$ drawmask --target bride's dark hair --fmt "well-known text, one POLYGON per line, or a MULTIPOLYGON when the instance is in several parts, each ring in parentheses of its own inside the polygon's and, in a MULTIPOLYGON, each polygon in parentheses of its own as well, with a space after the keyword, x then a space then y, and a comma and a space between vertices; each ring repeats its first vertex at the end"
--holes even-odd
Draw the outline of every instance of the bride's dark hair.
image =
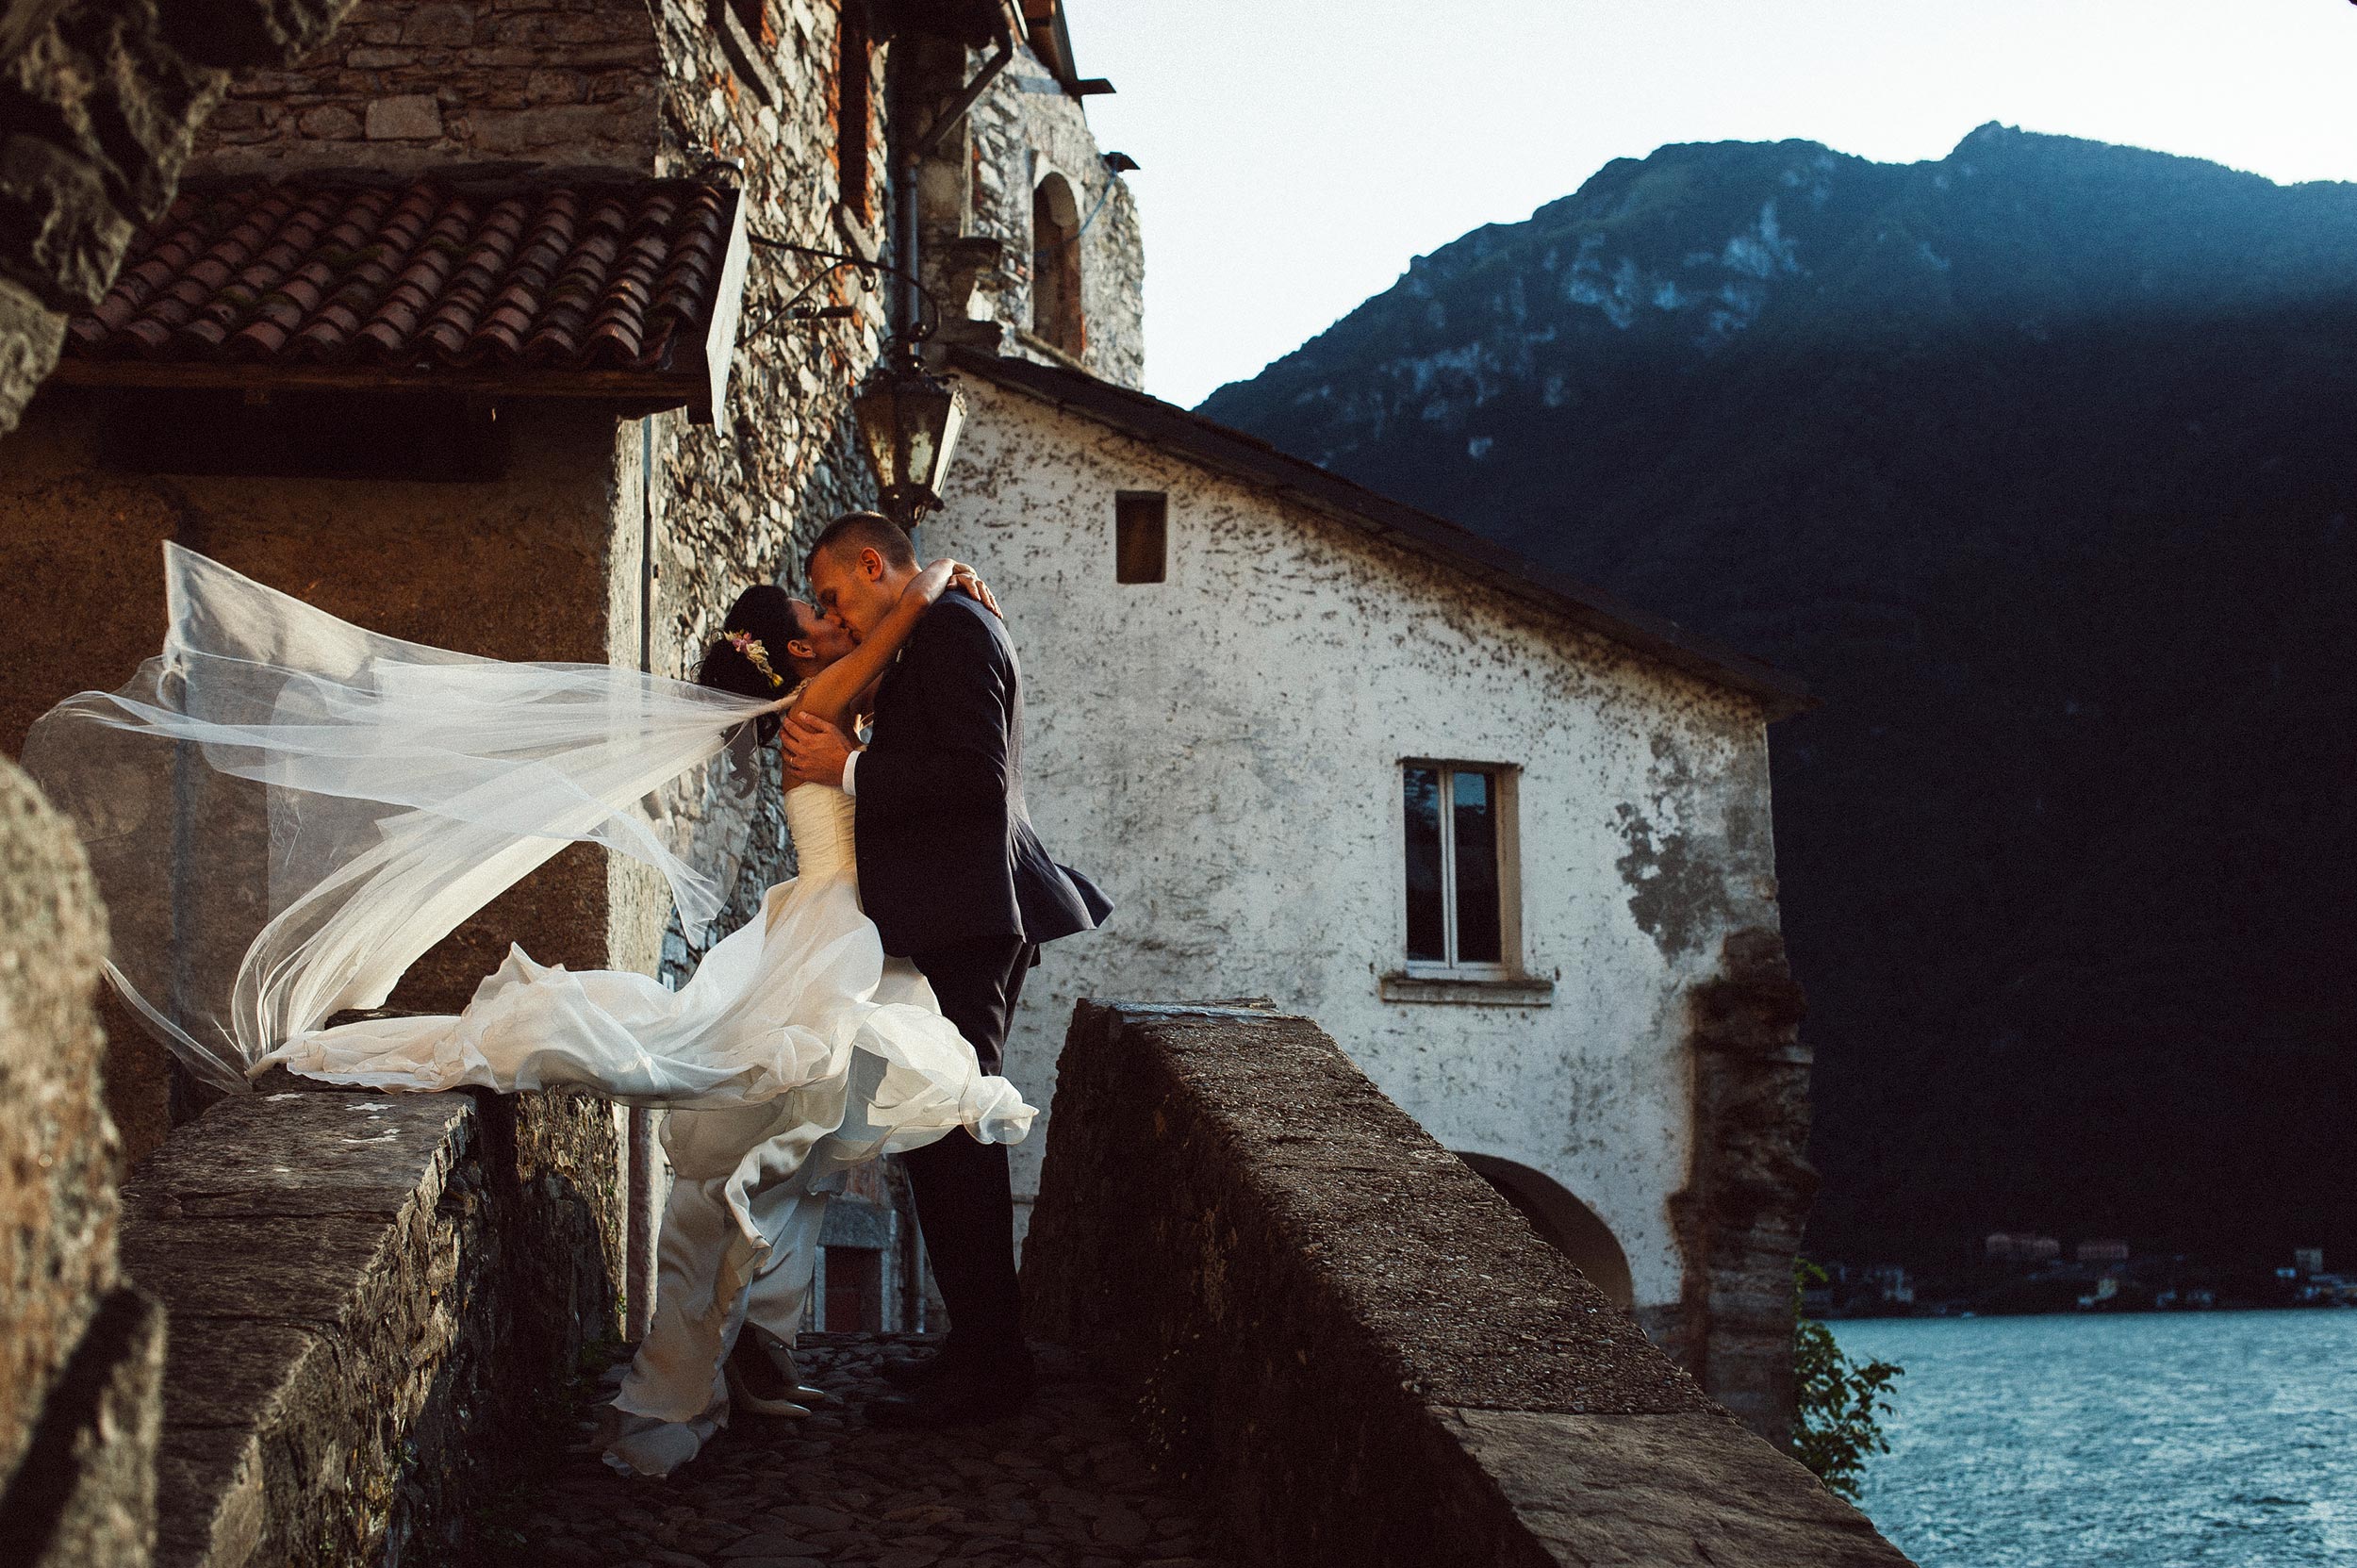
MULTIPOLYGON (((741 592, 723 620, 723 635, 710 643, 696 674, 699 684, 759 700, 777 700, 793 686, 795 672, 786 647, 803 635, 793 612, 793 598, 776 585, 758 585, 741 592), (725 634, 743 633, 759 643, 771 670, 766 674, 725 634)), ((757 721, 757 738, 766 746, 781 729, 780 717, 771 714, 757 721)))

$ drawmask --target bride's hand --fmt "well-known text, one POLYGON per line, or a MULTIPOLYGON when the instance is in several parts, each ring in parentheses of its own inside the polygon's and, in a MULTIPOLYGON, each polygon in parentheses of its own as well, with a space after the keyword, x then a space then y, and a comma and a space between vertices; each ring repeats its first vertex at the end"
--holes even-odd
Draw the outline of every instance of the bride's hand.
POLYGON ((960 563, 945 558, 928 564, 904 588, 904 597, 913 597, 929 606, 938 602, 948 589, 954 573, 960 567, 960 563))
POLYGON ((952 587, 975 600, 993 614, 1003 619, 1003 613, 989 587, 972 568, 956 563, 952 577, 952 587))
POLYGON ((928 565, 910 585, 906 592, 918 595, 928 606, 952 589, 964 593, 1001 619, 1003 615, 993 594, 971 567, 950 558, 942 558, 928 565))

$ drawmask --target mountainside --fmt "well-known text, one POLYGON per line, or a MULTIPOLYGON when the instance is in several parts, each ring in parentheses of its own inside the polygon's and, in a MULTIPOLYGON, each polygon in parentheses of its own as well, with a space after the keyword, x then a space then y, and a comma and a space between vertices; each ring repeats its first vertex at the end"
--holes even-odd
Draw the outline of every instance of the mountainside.
POLYGON ((1806 142, 1673 146, 1605 168, 1573 196, 1418 258, 1399 283, 1251 381, 1222 388, 1201 410, 1804 674, 1826 706, 1773 731, 1778 856, 1788 934, 1817 1053, 1815 1159, 1825 1178, 1809 1245, 1821 1257, 1952 1260, 1980 1232, 2030 1228, 2275 1261, 2317 1242, 2357 1265, 2357 185, 2283 186, 2200 161, 1987 125, 1936 163, 1881 166, 1806 142))

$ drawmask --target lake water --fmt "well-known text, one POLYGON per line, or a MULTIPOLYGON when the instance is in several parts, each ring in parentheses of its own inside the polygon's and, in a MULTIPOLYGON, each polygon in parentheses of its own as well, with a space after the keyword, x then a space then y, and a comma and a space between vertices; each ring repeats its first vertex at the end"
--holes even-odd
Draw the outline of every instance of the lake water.
POLYGON ((1832 1325, 1846 1354, 1900 1362, 1888 1453, 1869 1462, 1863 1508, 1893 1543, 1926 1568, 2293 1568, 2357 1565, 2357 1311, 2317 1311, 1852 1321, 1832 1325))

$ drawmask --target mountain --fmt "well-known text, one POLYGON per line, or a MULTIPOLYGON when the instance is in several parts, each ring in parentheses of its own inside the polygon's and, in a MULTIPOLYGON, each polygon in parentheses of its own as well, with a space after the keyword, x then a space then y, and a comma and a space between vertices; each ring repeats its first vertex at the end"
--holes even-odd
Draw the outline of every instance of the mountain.
POLYGON ((1821 1257, 1953 1262, 1984 1231, 2026 1228, 2285 1263, 2291 1246, 2320 1244, 2357 1264, 2357 186, 2282 186, 2209 163, 1987 124, 1937 162, 1882 166, 1805 141, 1672 146, 1606 167, 1573 196, 1418 258, 1393 288, 1202 410, 1805 675, 1825 705, 1772 732, 1779 870, 1787 932, 1818 1055, 1813 1156, 1825 1179, 1808 1245, 1821 1257))

